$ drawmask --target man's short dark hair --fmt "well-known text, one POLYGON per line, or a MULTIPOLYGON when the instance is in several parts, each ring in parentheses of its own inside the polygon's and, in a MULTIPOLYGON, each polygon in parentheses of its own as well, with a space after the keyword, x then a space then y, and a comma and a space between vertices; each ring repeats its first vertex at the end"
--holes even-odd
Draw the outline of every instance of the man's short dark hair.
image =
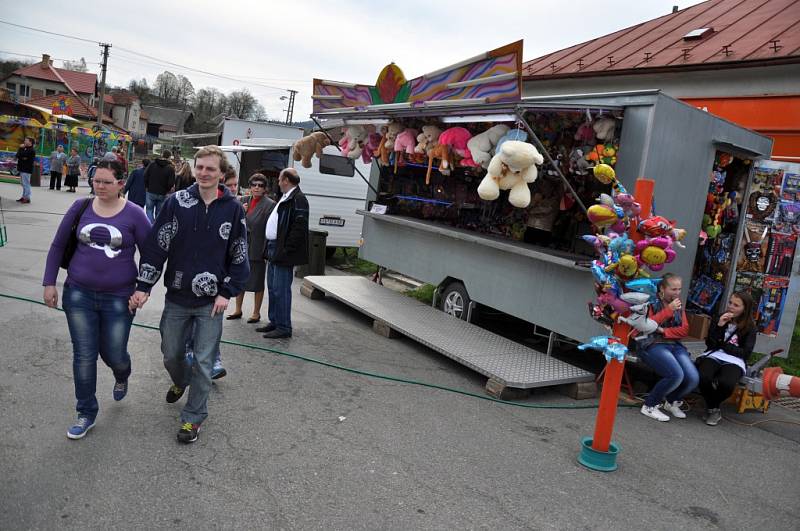
POLYGON ((279 178, 282 177, 286 178, 291 184, 297 186, 300 182, 300 176, 294 168, 284 168, 280 173, 279 178))
POLYGON ((146 159, 142 159, 142 163, 143 167, 147 167, 150 163, 151 162, 150 160, 145 158, 146 159))
POLYGON ((172 155, 171 151, 169 150, 164 150, 162 153, 162 158, 165 159, 170 159, 172 155))

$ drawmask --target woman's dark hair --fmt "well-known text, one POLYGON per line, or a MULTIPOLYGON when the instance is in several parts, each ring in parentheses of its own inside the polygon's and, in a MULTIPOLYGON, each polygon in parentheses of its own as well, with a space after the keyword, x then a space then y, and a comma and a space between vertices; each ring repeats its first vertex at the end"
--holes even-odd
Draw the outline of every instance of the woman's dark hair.
POLYGON ((260 173, 255 173, 251 175, 249 179, 248 184, 251 184, 255 182, 261 182, 266 187, 267 183, 267 179, 266 176, 260 173))
POLYGON ((743 305, 743 312, 735 322, 737 329, 743 333, 749 332, 756 327, 753 318, 753 310, 754 302, 752 297, 747 291, 737 291, 730 296, 739 298, 743 305))
POLYGON ((102 160, 96 165, 97 169, 105 168, 111 170, 117 180, 124 180, 126 177, 122 165, 117 161, 102 160))

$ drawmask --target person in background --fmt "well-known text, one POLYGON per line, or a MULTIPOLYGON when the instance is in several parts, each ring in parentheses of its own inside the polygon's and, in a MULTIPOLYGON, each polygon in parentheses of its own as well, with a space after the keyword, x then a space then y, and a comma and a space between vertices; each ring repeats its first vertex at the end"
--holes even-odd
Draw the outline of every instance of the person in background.
POLYGON ((239 180, 238 175, 236 169, 229 165, 227 170, 226 170, 223 178, 223 182, 225 186, 236 198, 240 198, 240 193, 239 180))
POLYGON ((249 188, 250 194, 241 199, 246 213, 246 220, 248 232, 248 244, 250 272, 244 291, 237 296, 234 312, 225 318, 229 320, 241 318, 245 292, 254 292, 254 305, 252 313, 247 322, 252 324, 260 321, 261 317, 260 313, 264 296, 266 268, 266 262, 264 257, 266 220, 274 202, 265 195, 267 183, 267 179, 262 173, 254 173, 249 180, 249 188))
POLYGON ((131 172, 126 182, 124 192, 126 195, 128 200, 144 208, 146 203, 146 194, 144 186, 144 173, 147 167, 150 163, 149 159, 143 159, 140 166, 131 172))
POLYGON ((51 153, 50 158, 50 183, 49 190, 61 190, 62 176, 65 164, 66 164, 67 156, 64 152, 64 146, 59 144, 54 152, 51 153))
POLYGON ((30 182, 36 157, 36 153, 33 147, 33 139, 27 136, 16 153, 17 163, 17 170, 20 176, 20 181, 22 188, 22 197, 15 201, 25 204, 31 203, 31 187, 30 182))
POLYGON ((68 188, 67 192, 75 193, 78 185, 80 174, 80 169, 81 159, 76 148, 71 148, 69 157, 66 162, 67 164, 67 175, 64 181, 64 185, 68 188))
POLYGON ((118 162, 119 160, 116 153, 117 148, 115 147, 110 150, 105 152, 105 153, 102 158, 102 160, 111 162, 116 161, 118 162))
POLYGON ((92 163, 89 167, 87 171, 87 178, 90 189, 90 195, 94 195, 93 179, 98 165, 101 159, 95 157, 92 163))
POLYGON ((113 151, 116 155, 118 160, 122 167, 125 174, 128 174, 129 167, 127 158, 124 151, 122 147, 115 147, 113 151))
POLYGON ((144 173, 144 179, 146 194, 146 212, 149 219, 153 222, 157 216, 160 209, 165 200, 167 195, 172 189, 175 183, 175 170, 170 160, 172 153, 168 150, 164 150, 161 157, 154 160, 146 169, 144 173))
POLYGON ((671 418, 660 410, 661 405, 676 418, 687 418, 681 407, 683 397, 696 388, 699 378, 698 373, 689 353, 680 340, 688 335, 688 321, 680 299, 680 294, 682 287, 682 278, 667 272, 663 277, 659 285, 657 302, 650 306, 649 317, 660 325, 653 334, 654 340, 649 346, 639 349, 638 353, 642 361, 656 372, 661 378, 649 392, 641 409, 642 414, 659 421, 667 421, 671 418))
POLYGON ((63 306, 73 347, 73 373, 78 420, 66 431, 68 439, 81 439, 94 426, 99 407, 96 396, 97 364, 98 355, 112 370, 115 380, 112 395, 116 402, 126 397, 131 369, 131 361, 127 346, 134 313, 129 310, 128 303, 136 285, 137 268, 134 258, 136 248, 141 249, 150 231, 150 224, 142 209, 121 197, 125 176, 118 161, 102 161, 98 166, 95 177, 96 197, 76 200, 61 221, 47 256, 43 280, 45 305, 56 309, 58 302, 57 277, 73 223, 77 220, 77 248, 69 261, 63 294, 63 306))
POLYGON ((699 390, 704 399, 707 410, 703 420, 710 426, 716 426, 721 420, 720 404, 731 396, 739 380, 746 373, 746 365, 755 345, 757 334, 757 330, 752 317, 754 301, 747 292, 737 292, 732 294, 727 304, 725 312, 712 322, 706 341, 707 351, 696 360, 699 377, 699 390))
POLYGON ((307 199, 299 188, 300 176, 294 168, 286 168, 279 173, 278 183, 283 196, 272 208, 268 216, 265 228, 267 269, 267 288, 269 292, 268 311, 269 322, 265 327, 257 328, 257 332, 265 332, 263 337, 272 339, 292 337, 291 311, 292 295, 291 289, 294 266, 308 264, 309 208, 307 199))
POLYGON ((174 188, 177 191, 185 189, 194 184, 194 178, 191 166, 188 162, 184 161, 179 167, 179 169, 176 173, 174 188))

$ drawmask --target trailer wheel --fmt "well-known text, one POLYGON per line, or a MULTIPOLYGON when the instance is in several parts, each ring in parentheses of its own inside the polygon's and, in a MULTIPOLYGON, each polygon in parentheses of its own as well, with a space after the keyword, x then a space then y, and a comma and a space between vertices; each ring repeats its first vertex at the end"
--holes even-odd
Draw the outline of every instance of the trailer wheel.
POLYGON ((460 282, 455 281, 447 285, 442 292, 440 308, 445 313, 462 320, 467 320, 468 310, 471 300, 464 285, 460 282))

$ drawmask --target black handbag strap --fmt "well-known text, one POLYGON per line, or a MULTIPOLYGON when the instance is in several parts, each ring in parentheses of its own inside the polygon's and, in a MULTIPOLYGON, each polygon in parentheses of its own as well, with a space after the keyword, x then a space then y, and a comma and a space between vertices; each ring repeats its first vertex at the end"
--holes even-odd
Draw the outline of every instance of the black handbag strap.
POLYGON ((72 224, 71 233, 73 235, 75 235, 81 218, 83 214, 93 199, 88 197, 83 203, 79 211, 72 224))

